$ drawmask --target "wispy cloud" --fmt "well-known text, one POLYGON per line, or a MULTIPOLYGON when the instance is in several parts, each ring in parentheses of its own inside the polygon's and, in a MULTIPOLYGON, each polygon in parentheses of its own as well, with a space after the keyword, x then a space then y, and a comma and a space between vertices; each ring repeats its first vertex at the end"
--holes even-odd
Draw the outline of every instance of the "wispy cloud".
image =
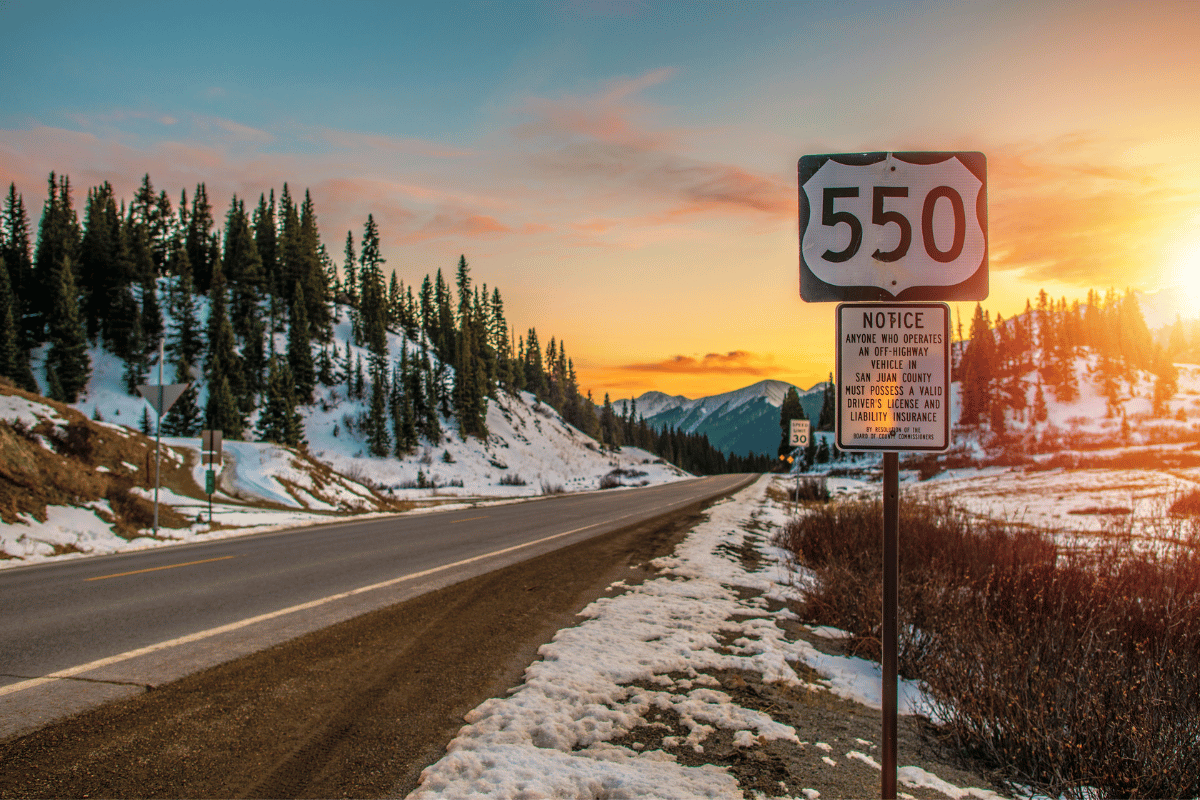
POLYGON ((587 188, 595 198, 606 198, 613 203, 634 198, 653 207, 652 213, 664 219, 704 213, 764 215, 775 219, 790 218, 796 205, 790 177, 755 173, 744 167, 689 154, 688 143, 698 132, 653 124, 651 110, 639 101, 639 93, 669 80, 675 73, 670 69, 659 69, 641 76, 614 81, 593 95, 530 99, 523 110, 526 121, 514 128, 514 136, 531 168, 549 180, 570 182, 587 188))
POLYGON ((770 374, 773 370, 769 360, 757 354, 741 350, 736 350, 723 353, 709 353, 699 358, 687 355, 677 355, 655 362, 624 365, 619 369, 636 372, 681 373, 697 375, 702 374, 732 374, 761 375, 770 374))

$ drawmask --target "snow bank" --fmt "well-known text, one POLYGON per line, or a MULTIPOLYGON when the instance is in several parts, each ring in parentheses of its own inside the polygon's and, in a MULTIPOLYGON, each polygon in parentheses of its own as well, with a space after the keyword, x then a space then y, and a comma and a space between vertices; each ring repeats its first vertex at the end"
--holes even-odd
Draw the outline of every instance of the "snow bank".
MULTIPOLYGON (((788 597, 793 591, 779 551, 760 545, 768 563, 761 570, 749 572, 735 553, 749 541, 744 529, 749 522, 781 523, 785 512, 766 501, 767 476, 729 500, 716 504, 671 556, 655 560, 663 575, 587 606, 582 624, 561 631, 538 651, 542 659, 527 668, 524 682, 506 697, 490 699, 472 711, 444 758, 427 768, 411 798, 606 796, 612 798, 742 797, 737 781, 722 766, 682 766, 673 754, 660 750, 637 751, 611 742, 645 723, 651 709, 673 710, 688 733, 685 737, 667 737, 668 746, 688 746, 703 753, 705 737, 717 727, 731 731, 736 745, 748 748, 773 739, 799 743, 795 729, 760 712, 737 705, 708 672, 725 669, 755 672, 764 680, 812 690, 823 688, 878 707, 879 676, 871 662, 823 655, 805 641, 790 642, 778 622, 795 617, 786 607, 769 612, 768 597, 788 597), (827 676, 818 685, 803 682, 791 665, 802 660, 827 676)), ((902 688, 906 713, 922 705, 916 685, 902 688)))

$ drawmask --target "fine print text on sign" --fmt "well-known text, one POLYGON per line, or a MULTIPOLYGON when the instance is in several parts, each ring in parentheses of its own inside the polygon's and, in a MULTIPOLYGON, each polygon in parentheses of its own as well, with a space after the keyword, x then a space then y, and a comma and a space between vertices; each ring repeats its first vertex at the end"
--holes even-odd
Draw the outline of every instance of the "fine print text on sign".
POLYGON ((871 304, 840 304, 837 308, 837 372, 838 410, 836 422, 838 447, 844 450, 877 450, 898 451, 947 450, 950 430, 949 309, 945 303, 871 304))
POLYGON ((986 158, 979 152, 875 152, 802 156, 799 164, 800 294, 805 301, 889 301, 984 300, 988 294, 986 158))

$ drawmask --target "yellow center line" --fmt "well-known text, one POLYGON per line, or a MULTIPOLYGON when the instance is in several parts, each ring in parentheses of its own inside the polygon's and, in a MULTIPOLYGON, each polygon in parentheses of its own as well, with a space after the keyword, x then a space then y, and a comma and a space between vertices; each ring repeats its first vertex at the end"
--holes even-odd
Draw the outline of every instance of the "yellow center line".
POLYGON ((475 517, 451 521, 450 524, 456 524, 464 522, 476 520, 483 519, 488 517, 488 515, 484 515, 475 517))
POLYGON ((144 573, 213 562, 235 558, 236 556, 228 556, 194 561, 177 564, 137 570, 85 579, 85 582, 95 581, 127 576, 144 573))

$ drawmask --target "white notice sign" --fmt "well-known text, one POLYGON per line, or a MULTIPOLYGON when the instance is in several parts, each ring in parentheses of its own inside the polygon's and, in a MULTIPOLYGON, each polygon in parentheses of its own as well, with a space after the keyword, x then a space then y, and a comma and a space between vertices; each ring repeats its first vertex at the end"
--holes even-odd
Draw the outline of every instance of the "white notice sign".
POLYGON ((948 449, 950 442, 949 308, 945 303, 841 304, 837 308, 837 378, 838 406, 836 423, 838 447, 844 450, 916 451, 948 449))

